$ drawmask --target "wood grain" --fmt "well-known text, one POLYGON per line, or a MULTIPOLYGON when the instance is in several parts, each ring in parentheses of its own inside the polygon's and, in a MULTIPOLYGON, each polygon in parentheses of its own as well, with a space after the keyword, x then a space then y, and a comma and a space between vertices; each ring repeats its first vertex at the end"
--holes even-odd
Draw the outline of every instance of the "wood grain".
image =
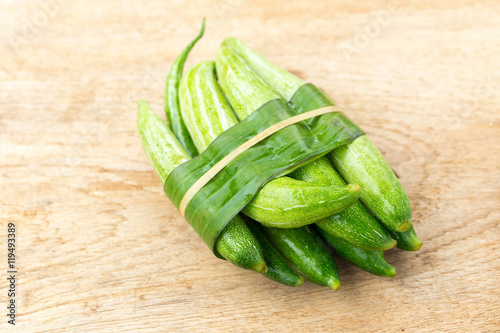
MULTIPOLYGON (((500 190, 500 4, 495 1, 410 0, 380 1, 252 1, 248 0, 174 1, 139 1, 24 0, 0 2, 0 89, 0 240, 4 253, 8 220, 18 224, 19 314, 16 328, 1 320, 0 331, 41 332, 277 331, 414 332, 495 332, 500 329, 499 254, 500 190), (161 115, 164 81, 172 60, 196 34, 203 16, 207 18, 207 32, 188 60, 188 65, 213 57, 223 38, 233 34, 297 75, 324 88, 370 136, 399 175, 412 203, 415 228, 425 244, 418 253, 391 250, 386 257, 398 270, 394 279, 375 277, 339 260, 342 285, 337 292, 308 283, 297 289, 280 286, 252 272, 242 270, 215 258, 162 193, 160 184, 140 146, 135 127, 137 99, 146 98, 161 115)), ((6 303, 7 280, 1 277, 0 292, 6 303)))

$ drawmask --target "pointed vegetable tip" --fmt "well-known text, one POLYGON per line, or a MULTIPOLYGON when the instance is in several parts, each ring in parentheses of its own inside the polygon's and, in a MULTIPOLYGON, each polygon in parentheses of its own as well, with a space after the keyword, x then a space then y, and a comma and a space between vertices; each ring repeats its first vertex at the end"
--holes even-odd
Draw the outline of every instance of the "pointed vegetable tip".
POLYGON ((263 263, 259 263, 253 266, 252 265, 252 270, 253 270, 259 273, 266 273, 268 270, 268 268, 265 262, 261 262, 263 263))
POLYGON ((336 290, 340 287, 340 281, 336 280, 333 281, 328 285, 331 289, 336 290))
POLYGON ((301 276, 299 276, 300 278, 296 284, 294 285, 293 286, 293 287, 297 287, 303 285, 303 284, 305 281, 303 277, 301 276))
POLYGON ((422 241, 418 237, 412 225, 408 230, 403 232, 395 232, 388 229, 387 230, 393 239, 397 240, 397 247, 403 250, 408 251, 416 251, 420 249, 422 245, 422 241))
POLYGON ((397 241, 393 239, 386 247, 387 248, 381 249, 384 251, 391 249, 397 246, 397 241))
POLYGON ((244 119, 264 104, 271 100, 280 98, 280 95, 270 87, 257 75, 256 75, 234 51, 225 45, 221 45, 217 51, 216 62, 216 70, 219 83, 225 96, 240 120, 244 119))
POLYGON ((384 276, 387 277, 392 277, 396 276, 396 271, 395 266, 394 268, 391 264, 390 268, 388 268, 385 272, 384 276))
POLYGON ((407 220, 409 221, 406 221, 401 224, 400 224, 399 228, 399 232, 403 232, 407 231, 411 228, 412 224, 411 225, 411 220, 407 220))
POLYGON ((423 244, 421 240, 415 235, 414 238, 411 243, 411 246, 407 247, 407 251, 416 251, 420 249, 423 244))

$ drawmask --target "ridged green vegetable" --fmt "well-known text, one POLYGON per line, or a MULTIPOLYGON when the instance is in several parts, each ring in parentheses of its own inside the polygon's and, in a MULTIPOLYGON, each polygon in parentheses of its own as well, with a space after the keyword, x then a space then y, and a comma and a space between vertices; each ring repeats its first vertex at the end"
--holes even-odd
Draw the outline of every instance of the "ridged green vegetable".
POLYGON ((287 177, 282 177, 272 181, 265 185, 257 195, 246 205, 242 211, 244 214, 258 221, 263 225, 269 227, 290 228, 294 228, 310 224, 327 217, 342 211, 353 204, 359 196, 360 188, 358 184, 350 184, 346 186, 345 184, 335 186, 316 183, 305 182, 287 177))
POLYGON ((278 228, 271 228, 261 227, 261 229, 270 241, 281 253, 298 271, 310 281, 317 284, 328 286, 335 290, 339 288, 340 282, 336 265, 332 257, 322 242, 320 238, 312 228, 308 226, 304 227, 286 229, 278 228))
POLYGON ((412 225, 410 229, 404 232, 396 232, 389 230, 388 231, 392 238, 394 238, 397 242, 397 247, 403 250, 410 251, 416 251, 420 249, 422 245, 422 241, 418 237, 412 225))
POLYGON ((282 284, 294 287, 302 285, 304 281, 302 277, 294 272, 288 265, 282 256, 270 242, 257 225, 257 222, 247 220, 247 225, 259 241, 263 250, 264 256, 268 269, 267 273, 263 273, 266 277, 282 284))
POLYGON ((169 174, 179 165, 191 159, 175 136, 165 124, 153 111, 146 101, 140 100, 138 104, 137 126, 142 145, 145 151, 147 156, 152 164, 162 183, 164 183, 169 174))
POLYGON ((367 136, 363 135, 352 142, 336 149, 328 155, 328 157, 336 169, 347 182, 357 182, 362 186, 364 190, 360 197, 362 201, 371 212, 390 230, 400 232, 408 230, 411 226, 411 211, 409 201, 406 193, 392 170, 382 155, 367 136))
MULTIPOLYGON (((161 119, 154 113, 147 102, 140 100, 139 107, 137 125, 140 138, 145 151, 161 181, 164 183, 169 174, 178 166, 190 159, 187 153, 174 135, 161 119)), ((234 264, 240 267, 254 270, 258 272, 265 272, 267 269, 260 244, 241 218, 237 216, 230 221, 222 231, 215 245, 216 253, 223 257, 234 264)))
POLYGON ((201 29, 198 35, 182 52, 176 59, 172 65, 166 80, 164 107, 169 126, 189 155, 189 156, 194 157, 198 155, 198 151, 195 146, 181 116, 178 95, 178 90, 185 62, 191 50, 197 42, 203 36, 205 27, 205 20, 203 20, 201 29))
MULTIPOLYGON (((408 230, 411 226, 411 211, 408 198, 398 179, 381 154, 365 134, 331 152, 328 156, 341 176, 348 182, 358 183, 363 189, 360 199, 367 207, 388 229, 399 232, 408 230)), ((296 91, 305 83, 294 75, 282 69, 234 38, 227 38, 220 48, 228 48, 240 56, 251 69, 264 81, 272 87, 287 100, 291 100, 296 91)), ((315 106, 307 105, 293 105, 302 112, 310 111, 315 106)), ((330 105, 334 105, 333 100, 329 99, 330 105)))
POLYGON ((304 83, 303 81, 294 75, 276 65, 260 54, 243 43, 239 39, 229 37, 225 39, 220 48, 228 48, 242 59, 251 69, 254 73, 276 91, 281 96, 288 101, 290 101, 295 93, 304 83))
POLYGON ((181 114, 185 124, 198 151, 202 152, 223 132, 237 124, 239 121, 226 100, 217 82, 215 74, 215 65, 213 61, 203 61, 189 68, 183 77, 179 89, 179 97, 181 114))
POLYGON ((217 240, 215 247, 216 251, 225 259, 237 266, 246 269, 250 269, 260 273, 266 273, 268 270, 264 252, 260 242, 250 230, 243 219, 237 214, 226 226, 222 231, 217 240))
POLYGON ((332 249, 341 257, 345 260, 366 271, 379 276, 392 277, 396 275, 396 271, 394 267, 387 263, 383 255, 383 251, 367 251, 353 246, 348 243, 325 232, 324 230, 317 228, 318 232, 332 249))
MULTIPOLYGON (((316 225, 326 232, 349 243, 350 244, 365 250, 386 250, 396 246, 396 241, 392 239, 384 228, 365 208, 359 201, 343 211, 316 222, 316 225)), ((346 184, 343 180, 337 173, 328 160, 322 158, 312 162, 290 174, 290 176, 300 180, 328 184, 337 185, 346 184)))
MULTIPOLYGON (((303 182, 287 177, 282 177, 267 183, 243 209, 243 213, 267 226, 274 227, 297 227, 309 224, 343 210, 357 200, 360 190, 356 184, 347 186, 343 183, 333 186, 303 182)), ((237 124, 238 120, 232 111, 217 83, 214 63, 210 61, 204 61, 190 68, 181 80, 179 95, 182 116, 197 148, 200 152, 205 150, 221 133, 237 124)), ((262 91, 268 96, 272 96, 272 93, 262 91)))
POLYGON ((282 97, 277 93, 256 75, 228 48, 223 45, 217 50, 216 65, 216 70, 220 85, 224 94, 238 117, 241 121, 246 118, 263 105, 272 100, 279 99, 282 97))

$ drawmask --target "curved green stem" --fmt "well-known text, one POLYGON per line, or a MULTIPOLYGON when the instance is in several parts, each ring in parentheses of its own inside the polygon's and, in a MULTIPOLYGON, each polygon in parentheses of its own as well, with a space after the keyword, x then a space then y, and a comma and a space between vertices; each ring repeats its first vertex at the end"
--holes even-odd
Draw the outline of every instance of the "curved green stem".
POLYGON ((185 62, 191 50, 197 42, 203 36, 205 27, 205 19, 203 19, 201 30, 198 35, 182 52, 176 59, 172 65, 167 78, 165 92, 165 113, 171 129, 187 152, 192 158, 199 154, 192 140, 181 116, 178 95, 178 91, 185 62))

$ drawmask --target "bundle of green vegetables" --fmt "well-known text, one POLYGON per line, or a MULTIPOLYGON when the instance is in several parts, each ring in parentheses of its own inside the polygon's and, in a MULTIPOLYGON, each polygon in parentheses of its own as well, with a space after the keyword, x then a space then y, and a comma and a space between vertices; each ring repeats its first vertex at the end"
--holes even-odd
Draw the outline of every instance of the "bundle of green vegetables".
POLYGON ((393 277, 396 269, 385 261, 383 252, 396 246, 407 251, 419 250, 421 243, 412 227, 409 200, 398 179, 381 154, 365 134, 341 112, 329 112, 289 125, 250 147, 241 149, 249 140, 280 122, 314 110, 335 106, 333 100, 320 90, 274 64, 235 38, 226 39, 217 52, 216 61, 204 61, 192 67, 183 75, 183 67, 189 52, 204 33, 204 23, 200 34, 176 59, 168 76, 165 95, 165 108, 168 126, 156 115, 145 101, 139 101, 138 129, 143 146, 164 186, 166 194, 216 255, 242 268, 254 270, 275 281, 290 286, 300 286, 306 280, 336 289, 340 284, 337 268, 329 249, 347 261, 374 275, 393 277), (182 203, 194 187, 233 152, 242 151, 200 186, 187 203, 182 203))

